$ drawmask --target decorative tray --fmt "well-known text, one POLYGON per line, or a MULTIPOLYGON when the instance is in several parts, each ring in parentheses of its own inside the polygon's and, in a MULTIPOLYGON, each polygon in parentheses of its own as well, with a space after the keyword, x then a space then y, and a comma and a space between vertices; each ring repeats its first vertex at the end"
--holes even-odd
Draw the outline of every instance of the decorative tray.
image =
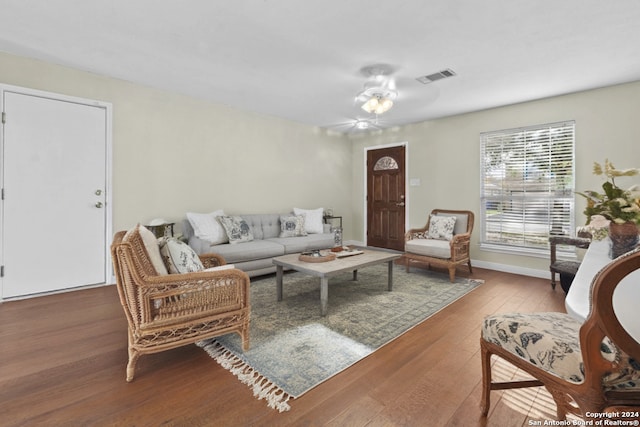
POLYGON ((299 255, 299 260, 305 262, 316 263, 327 262, 336 259, 336 253, 326 252, 314 251, 312 252, 304 252, 299 255))
POLYGON ((362 254, 364 253, 364 251, 356 249, 348 248, 336 253, 335 253, 338 258, 348 257, 350 256, 362 254))

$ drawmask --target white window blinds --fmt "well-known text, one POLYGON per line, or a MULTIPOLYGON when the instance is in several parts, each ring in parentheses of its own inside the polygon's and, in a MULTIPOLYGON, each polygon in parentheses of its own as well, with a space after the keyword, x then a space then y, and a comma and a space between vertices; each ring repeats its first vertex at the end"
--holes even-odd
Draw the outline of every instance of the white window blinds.
POLYGON ((534 250, 548 248, 548 238, 552 235, 574 235, 574 165, 575 121, 564 122, 484 133, 480 134, 481 150, 481 223, 482 227, 481 246, 496 248, 534 250))

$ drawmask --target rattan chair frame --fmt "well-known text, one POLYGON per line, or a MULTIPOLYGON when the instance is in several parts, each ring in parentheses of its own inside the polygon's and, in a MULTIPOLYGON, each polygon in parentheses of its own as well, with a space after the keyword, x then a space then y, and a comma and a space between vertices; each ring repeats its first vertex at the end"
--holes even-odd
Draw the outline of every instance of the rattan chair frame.
POLYGON ((592 306, 589 316, 579 330, 579 338, 584 367, 584 381, 580 383, 572 383, 552 374, 501 347, 480 338, 483 382, 481 403, 482 415, 487 416, 490 406, 490 391, 527 387, 544 386, 550 392, 557 406, 557 418, 563 421, 569 413, 585 418, 590 414, 599 415, 608 408, 634 408, 636 412, 640 407, 640 392, 634 391, 606 390, 603 386, 604 376, 621 370, 619 361, 610 362, 602 357, 601 350, 602 341, 606 336, 626 356, 640 361, 640 343, 630 336, 620 323, 614 311, 613 296, 615 289, 623 278, 640 267, 640 251, 636 250, 616 259, 603 268, 592 280, 591 298, 592 306), (532 380, 506 382, 492 382, 491 373, 491 358, 494 354, 536 378, 532 380))
MULTIPOLYGON (((128 322, 128 350, 129 358, 126 370, 127 382, 133 381, 137 360, 141 355, 159 352, 214 337, 234 332, 241 336, 243 350, 249 350, 250 294, 250 280, 247 274, 237 268, 218 271, 205 271, 181 274, 157 275, 138 233, 124 241, 125 232, 121 231, 115 234, 111 249, 114 270, 119 297, 128 322)), ((214 253, 200 256, 205 268, 226 264, 224 258, 214 253)))
POLYGON ((450 242, 450 258, 439 258, 412 253, 405 251, 403 257, 407 272, 409 272, 411 263, 414 262, 425 264, 429 267, 432 265, 447 268, 448 270, 451 283, 455 281, 456 270, 457 266, 467 264, 470 273, 473 273, 470 256, 470 239, 474 224, 474 213, 467 210, 456 210, 434 209, 428 217, 426 225, 421 228, 411 229, 405 233, 405 242, 413 239, 418 234, 428 233, 431 215, 443 214, 444 215, 466 215, 468 219, 466 232, 454 235, 450 242))

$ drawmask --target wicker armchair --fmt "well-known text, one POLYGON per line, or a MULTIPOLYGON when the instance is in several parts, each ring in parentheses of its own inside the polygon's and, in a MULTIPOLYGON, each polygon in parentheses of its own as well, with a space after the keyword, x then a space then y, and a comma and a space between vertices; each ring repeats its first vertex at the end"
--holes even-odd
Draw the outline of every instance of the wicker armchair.
MULTIPOLYGON (((550 312, 497 314, 484 318, 480 342, 483 380, 481 406, 484 417, 488 414, 490 403, 490 391, 541 386, 546 387, 556 403, 558 420, 563 420, 568 412, 587 419, 603 414, 607 408, 629 408, 636 413, 640 408, 640 338, 640 330, 634 320, 637 310, 635 302, 614 302, 614 293, 621 282, 626 289, 637 284, 637 273, 623 281, 629 275, 640 268, 640 248, 612 261, 597 274, 591 285, 591 311, 584 324, 567 314, 550 312), (535 379, 500 382, 492 382, 491 355, 499 357, 532 376, 535 379), (620 319, 625 320, 624 326, 620 319)), ((626 417, 627 422, 636 418, 626 417)))
POLYGON ((403 256, 407 272, 409 272, 411 262, 416 262, 448 268, 451 283, 455 280, 456 269, 457 265, 467 264, 470 274, 472 270, 470 258, 470 239, 474 223, 474 215, 472 211, 434 209, 427 220, 427 224, 423 228, 411 229, 405 234, 405 252, 403 256), (448 240, 430 238, 429 230, 432 216, 456 217, 452 237, 448 240))
MULTIPOLYGON (((128 323, 128 343, 129 359, 126 371, 126 380, 132 382, 136 363, 140 355, 158 352, 196 342, 208 338, 234 332, 241 336, 243 350, 249 350, 249 322, 250 314, 249 289, 250 281, 245 272, 235 269, 178 274, 158 275, 137 227, 127 233, 120 231, 115 235, 111 250, 118 292, 128 323)), ((206 269, 225 264, 224 258, 210 254, 199 257, 206 269)))

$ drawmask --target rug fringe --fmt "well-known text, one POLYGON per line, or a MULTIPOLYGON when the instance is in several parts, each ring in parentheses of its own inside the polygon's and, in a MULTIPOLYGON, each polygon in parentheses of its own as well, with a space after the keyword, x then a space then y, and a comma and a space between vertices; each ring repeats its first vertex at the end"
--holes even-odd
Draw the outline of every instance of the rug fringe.
POLYGON ((212 341, 201 341, 196 344, 205 350, 217 363, 237 377, 240 381, 251 388, 255 397, 260 400, 263 399, 267 401, 268 406, 281 412, 289 411, 290 407, 287 402, 293 397, 258 372, 215 340, 212 341))

